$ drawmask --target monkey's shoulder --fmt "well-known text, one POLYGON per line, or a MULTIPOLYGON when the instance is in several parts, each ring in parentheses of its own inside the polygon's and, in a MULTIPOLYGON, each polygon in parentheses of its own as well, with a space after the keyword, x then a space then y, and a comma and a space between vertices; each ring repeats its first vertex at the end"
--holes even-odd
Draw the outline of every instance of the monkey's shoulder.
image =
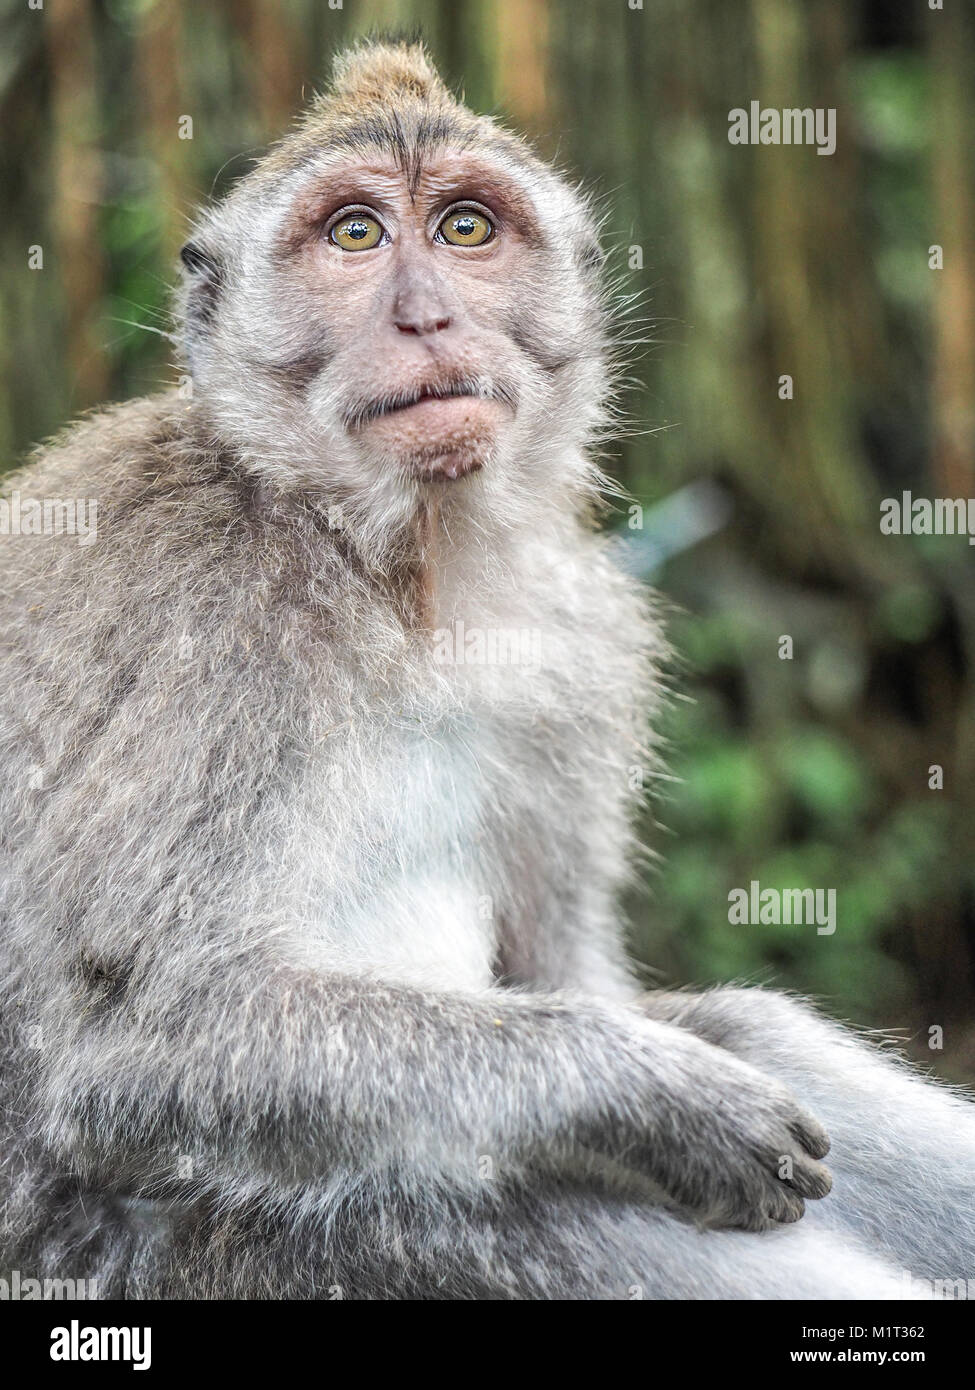
POLYGON ((9 494, 14 488, 40 495, 80 494, 85 488, 111 498, 144 485, 154 466, 186 456, 190 433, 185 424, 190 407, 175 390, 92 410, 65 426, 59 433, 35 449, 25 466, 5 481, 4 492, 9 494))

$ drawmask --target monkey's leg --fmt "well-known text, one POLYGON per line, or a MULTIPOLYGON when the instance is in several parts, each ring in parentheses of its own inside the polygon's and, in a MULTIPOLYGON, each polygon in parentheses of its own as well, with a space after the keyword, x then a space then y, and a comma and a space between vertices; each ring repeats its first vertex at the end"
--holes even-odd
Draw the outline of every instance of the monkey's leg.
POLYGON ((975 1279, 975 1102, 923 1076, 906 1063, 789 996, 754 988, 721 988, 701 994, 653 993, 643 1002, 653 1016, 675 1022, 787 1083, 828 1129, 832 1146, 827 1160, 835 1179, 831 1195, 807 1213, 807 1223, 857 1233, 915 1275, 931 1279, 975 1279))
POLYGON ((301 1199, 306 1210, 328 1210, 327 1220, 287 1216, 287 1201, 277 1203, 278 1219, 272 1222, 259 1210, 215 1213, 211 1224, 192 1223, 170 1253, 167 1295, 177 1297, 262 1297, 273 1286, 278 1296, 359 1299, 898 1299, 909 1292, 898 1270, 848 1236, 814 1228, 806 1222, 762 1233, 702 1230, 664 1211, 570 1184, 481 1182, 479 1192, 419 1194, 392 1182, 380 1188, 349 1179, 350 1194, 343 1199, 335 1184, 319 1197, 310 1185, 301 1199))
POLYGON ((905 1283, 894 1267, 850 1238, 803 1223, 762 1233, 700 1230, 662 1210, 609 1203, 595 1196, 573 1195, 526 1213, 524 1226, 491 1231, 492 1241, 484 1246, 522 1296, 603 1298, 692 1299, 896 1299, 905 1297, 905 1283))

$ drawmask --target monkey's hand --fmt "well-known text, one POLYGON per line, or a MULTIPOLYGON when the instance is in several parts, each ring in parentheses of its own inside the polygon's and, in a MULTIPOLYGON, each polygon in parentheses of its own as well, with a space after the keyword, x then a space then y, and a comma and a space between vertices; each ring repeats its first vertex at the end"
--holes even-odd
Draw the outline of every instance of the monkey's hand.
POLYGON ((674 1203, 703 1225, 758 1230, 800 1219, 806 1198, 822 1198, 830 1191, 832 1176, 820 1161, 830 1148, 825 1130, 799 1103, 786 1086, 731 1054, 680 1029, 649 1022, 640 1044, 626 1055, 630 1096, 621 1097, 617 1113, 603 1118, 603 1133, 594 1128, 589 1142, 605 1151, 607 1136, 618 1141, 617 1157, 630 1169, 638 1168, 674 1203))

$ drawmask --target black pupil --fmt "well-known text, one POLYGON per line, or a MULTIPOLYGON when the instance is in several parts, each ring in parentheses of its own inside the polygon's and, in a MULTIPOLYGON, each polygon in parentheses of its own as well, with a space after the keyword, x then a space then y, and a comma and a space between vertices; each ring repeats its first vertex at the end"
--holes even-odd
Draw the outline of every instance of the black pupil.
POLYGON ((351 238, 357 240, 365 238, 369 233, 369 225, 366 221, 357 220, 349 223, 346 229, 346 234, 351 238))
POLYGON ((457 234, 465 237, 473 235, 477 229, 477 224, 475 219, 470 216, 463 216, 455 219, 454 225, 454 229, 457 234))

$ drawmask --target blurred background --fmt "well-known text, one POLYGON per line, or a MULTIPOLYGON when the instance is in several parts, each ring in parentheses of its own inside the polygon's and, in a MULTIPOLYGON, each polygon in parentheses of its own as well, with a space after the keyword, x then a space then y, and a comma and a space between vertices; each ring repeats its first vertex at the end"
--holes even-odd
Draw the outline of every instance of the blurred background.
POLYGON ((882 536, 878 505, 884 496, 975 497, 975 10, 970 0, 804 0, 545 0, 48 0, 2 1, 1 80, 0 463, 7 469, 80 408, 153 391, 174 378, 166 308, 175 257, 193 205, 226 187, 324 79, 334 48, 370 27, 418 25, 448 78, 476 108, 499 112, 598 190, 607 212, 606 239, 621 295, 643 295, 631 383, 624 402, 632 427, 606 461, 642 508, 613 512, 634 566, 664 593, 681 662, 666 726, 671 773, 646 834, 658 857, 630 902, 634 951, 673 982, 744 978, 811 991, 839 1015, 912 1034, 915 1052, 949 1077, 975 1078, 975 552, 962 537, 882 536), (767 107, 836 107, 837 153, 821 158, 813 147, 729 145, 728 112, 755 99, 767 107), (728 925, 728 891, 750 884, 836 889, 838 928, 728 925), (43 247, 43 272, 26 268, 32 246, 43 247), (943 1050, 928 1049, 930 1028, 943 1028, 943 1050), (793 400, 780 399, 781 376, 793 377, 793 400), (943 247, 943 269, 930 268, 930 246, 943 247), (932 765, 943 767, 943 790, 929 787, 932 765), (781 636, 792 637, 793 659, 780 659, 781 636))

